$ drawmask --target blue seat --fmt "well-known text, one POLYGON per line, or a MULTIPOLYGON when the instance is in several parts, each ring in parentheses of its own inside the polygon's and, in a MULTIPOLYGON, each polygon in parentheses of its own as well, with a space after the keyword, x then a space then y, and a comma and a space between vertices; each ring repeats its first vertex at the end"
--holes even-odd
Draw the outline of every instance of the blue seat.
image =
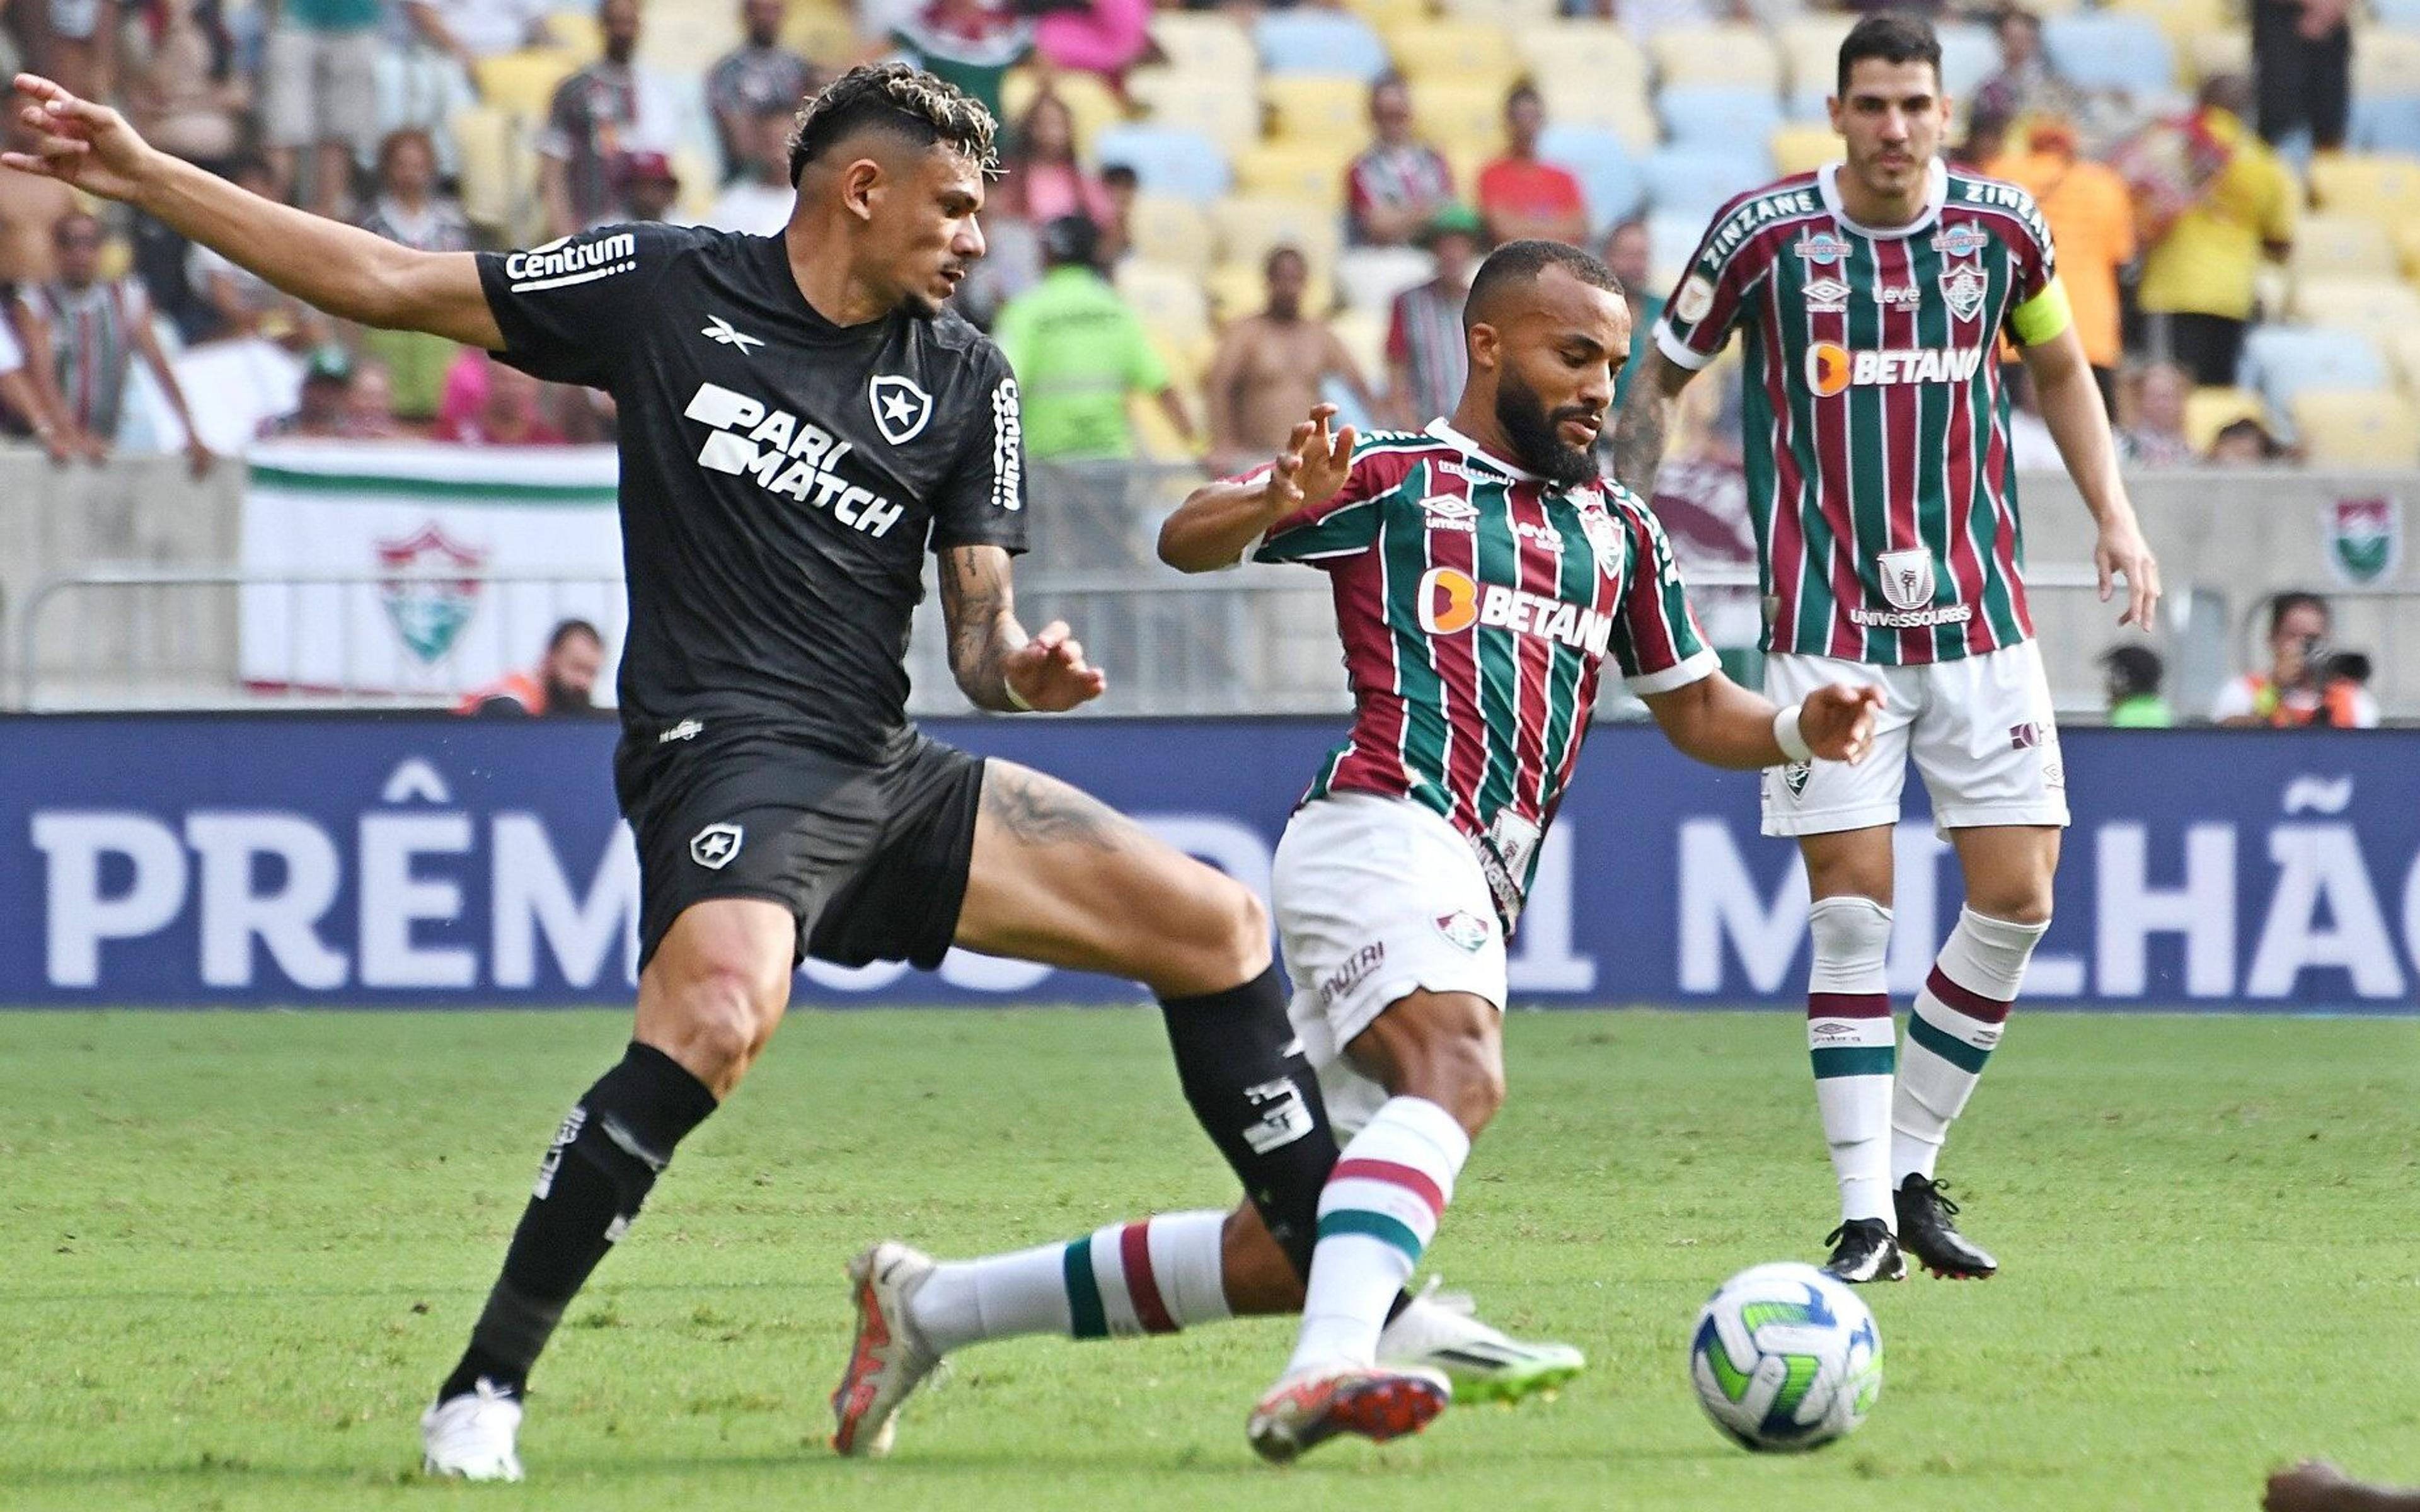
POLYGON ((1122 165, 1133 168, 1143 193, 1171 195, 1203 205, 1225 194, 1231 179, 1229 164, 1218 143, 1201 133, 1175 128, 1128 124, 1104 130, 1094 140, 1094 155, 1102 166, 1122 165))
POLYGON ((1708 220, 1731 196, 1758 187, 1776 177, 1768 146, 1761 139, 1753 144, 1742 144, 1721 148, 1666 147, 1650 155, 1642 166, 1652 205, 1660 212, 1708 220))
POLYGON ((2295 395, 2308 389, 2367 389, 2392 386, 2387 368, 2370 340, 2357 332, 2320 327, 2292 327, 2270 324, 2257 327, 2247 333, 2238 374, 2239 386, 2257 390, 2280 414, 2288 409, 2295 395))
POLYGON ((2148 93, 2172 89, 2177 80, 2172 45, 2155 23, 2135 14, 2104 11, 2053 17, 2044 23, 2043 46, 2055 69, 2069 82, 2086 90, 2108 89, 2148 93))
MULTIPOLYGON (((1253 23, 1253 39, 1264 70, 1271 74, 1310 73, 1350 76, 1367 83, 1388 71, 1391 66, 1384 41, 1369 24, 1348 11, 1322 9, 1264 10, 1253 23)), ((1249 81, 1237 81, 1238 87, 1249 88, 1249 81)))
POLYGON ((1589 208, 1591 229, 1599 233, 1637 215, 1646 199, 1646 182, 1617 132, 1606 128, 1565 124, 1546 127, 1537 147, 1541 159, 1569 170, 1580 181, 1589 208))
POLYGON ((1953 100, 1971 100, 1977 88, 2000 69, 2002 62, 1998 42, 1991 28, 1975 22, 1945 22, 1936 26, 1936 36, 1942 49, 1941 73, 1944 89, 1953 100))
POLYGON ((1669 145, 1722 147, 1743 142, 1764 142, 1783 119, 1775 96, 1769 91, 1749 87, 1699 85, 1668 86, 1655 97, 1658 116, 1669 145))
MULTIPOLYGON (((2420 93, 2385 96, 2358 96, 2353 100, 2348 131, 2348 146, 2362 151, 2420 155, 2420 93)), ((2420 89, 2420 80, 2414 80, 2414 87, 2420 89)))
POLYGON ((2405 31, 2420 31, 2420 0, 2373 0, 2373 7, 2378 23, 2392 29, 2405 31))

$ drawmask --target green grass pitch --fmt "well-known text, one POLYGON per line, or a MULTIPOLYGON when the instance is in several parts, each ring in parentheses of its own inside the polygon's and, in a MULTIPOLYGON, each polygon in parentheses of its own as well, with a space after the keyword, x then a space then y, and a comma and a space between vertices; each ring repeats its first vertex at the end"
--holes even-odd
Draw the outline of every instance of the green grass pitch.
POLYGON ((1118 1216, 1227 1202, 1223 1173, 1178 1100, 1155 1015, 1142 1010, 824 1013, 793 1021, 738 1097, 689 1144, 637 1229, 575 1308, 535 1379, 520 1489, 420 1482, 414 1418, 464 1337, 553 1124, 627 1035, 626 1013, 0 1015, 0 1508, 2251 1508, 2265 1467, 2315 1452, 2378 1478, 2420 1477, 2420 1022, 2021 1015, 1944 1163, 2006 1273, 1988 1284, 1915 1280, 1875 1292, 1888 1381, 1863 1430, 1816 1457, 1760 1459, 1729 1448, 1701 1419, 1684 1378, 1687 1328, 1710 1288, 1745 1264, 1816 1254, 1833 1211, 1798 1022, 1792 1014, 1516 1013, 1509 1023, 1512 1102, 1469 1166, 1430 1263, 1505 1325, 1581 1343, 1592 1368, 1551 1402, 1450 1412, 1422 1438, 1382 1450, 1342 1443, 1280 1473, 1251 1459, 1242 1420, 1285 1355, 1287 1326, 1264 1319, 1146 1342, 1023 1341, 961 1355, 954 1380, 912 1404, 892 1461, 841 1463, 822 1447, 847 1319, 840 1267, 866 1241, 896 1233, 947 1256, 1071 1237, 1118 1216))

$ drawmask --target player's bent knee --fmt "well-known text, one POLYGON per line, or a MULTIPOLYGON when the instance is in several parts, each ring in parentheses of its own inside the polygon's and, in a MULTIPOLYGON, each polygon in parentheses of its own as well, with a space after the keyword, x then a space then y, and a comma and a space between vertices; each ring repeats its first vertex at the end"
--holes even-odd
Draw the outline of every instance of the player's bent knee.
MULTIPOLYGON (((1153 984, 1184 995, 1218 992, 1252 980, 1267 969, 1272 959, 1269 918, 1264 903, 1250 889, 1197 862, 1202 876, 1192 883, 1181 924, 1157 935, 1161 949, 1171 956, 1153 984)), ((1154 921, 1139 920, 1148 930, 1154 921)))
POLYGON ((650 1015, 650 1041, 670 1040, 659 1046, 721 1094, 737 1080, 769 1039, 786 1000, 786 983, 768 982, 763 972, 743 962, 703 962, 691 967, 667 988, 665 1012, 650 1015))

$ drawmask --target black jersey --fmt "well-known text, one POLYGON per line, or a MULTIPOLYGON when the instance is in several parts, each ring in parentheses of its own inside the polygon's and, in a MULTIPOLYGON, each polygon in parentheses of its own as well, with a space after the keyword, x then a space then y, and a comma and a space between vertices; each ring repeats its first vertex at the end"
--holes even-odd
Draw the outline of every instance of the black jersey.
POLYGON ((604 388, 618 403, 621 519, 630 617, 618 684, 624 728, 636 738, 680 739, 723 723, 787 734, 850 760, 883 761, 908 738, 905 660, 925 550, 981 544, 1024 548, 1024 474, 1016 384, 990 340, 953 312, 928 320, 903 311, 857 327, 836 327, 809 305, 795 284, 782 239, 653 224, 609 226, 530 251, 479 255, 482 287, 506 342, 501 359, 541 378, 604 388))

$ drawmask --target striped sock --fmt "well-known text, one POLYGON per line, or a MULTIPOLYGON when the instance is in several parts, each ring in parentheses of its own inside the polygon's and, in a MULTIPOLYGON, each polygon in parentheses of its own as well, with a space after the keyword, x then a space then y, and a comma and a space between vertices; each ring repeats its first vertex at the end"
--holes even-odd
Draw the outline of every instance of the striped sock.
POLYGON ((1895 1032, 1884 965, 1892 919, 1891 910, 1868 898, 1843 896, 1820 899, 1808 910, 1814 954, 1807 998, 1807 1036, 1819 1109, 1840 1196, 1842 1220, 1894 1219, 1888 1179, 1895 1032))
POLYGON ((1371 1364, 1391 1304, 1411 1275, 1435 1231, 1470 1148, 1469 1136, 1445 1108, 1423 1099, 1397 1095, 1384 1103, 1343 1150, 1320 1197, 1317 1234, 1300 1333, 1287 1373, 1336 1363, 1371 1364))
POLYGON ((1964 909, 1916 1001, 1909 1022, 1905 1056, 1892 1108, 1892 1180, 1894 1189, 1913 1174, 1931 1178, 1950 1124, 1963 1109, 1993 1048, 1998 1044, 2032 952, 2049 923, 2025 924, 1990 918, 1964 909))
POLYGON ((975 1342, 1052 1332, 1082 1339, 1169 1333, 1232 1316, 1222 1288, 1222 1211, 1187 1211, 1109 1226, 1075 1241, 969 1261, 942 1263, 915 1293, 910 1304, 910 1319, 936 1352, 946 1353, 975 1342))

